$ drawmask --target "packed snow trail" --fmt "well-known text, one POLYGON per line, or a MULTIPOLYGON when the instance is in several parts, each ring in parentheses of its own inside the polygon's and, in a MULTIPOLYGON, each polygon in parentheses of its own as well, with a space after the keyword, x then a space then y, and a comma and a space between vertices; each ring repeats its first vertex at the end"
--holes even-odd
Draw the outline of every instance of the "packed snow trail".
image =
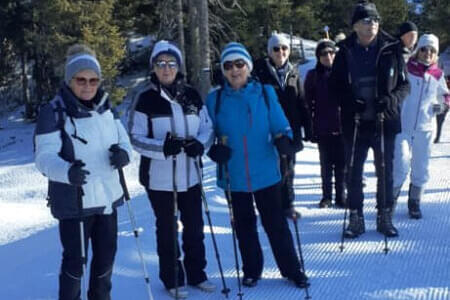
MULTIPOLYGON (((389 239, 389 253, 385 256, 383 236, 375 231, 375 177, 372 157, 366 164, 365 173, 368 179, 365 191, 365 207, 366 233, 356 240, 345 240, 345 250, 341 253, 339 249, 343 217, 343 210, 317 208, 321 195, 317 145, 307 143, 305 149, 297 155, 295 186, 296 192, 295 204, 302 214, 299 227, 306 270, 311 282, 310 293, 312 299, 400 299, 441 300, 450 299, 450 136, 450 120, 446 119, 440 144, 433 144, 430 179, 422 206, 424 218, 420 220, 408 219, 406 202, 408 182, 404 185, 394 220, 400 234, 399 238, 389 239)), ((46 205, 46 179, 34 168, 31 138, 35 125, 22 122, 19 112, 0 119, 0 198, 0 300, 44 300, 57 299, 58 270, 61 258, 61 252, 56 221, 52 218, 46 205)), ((119 242, 114 271, 112 296, 114 300, 131 299, 147 299, 144 277, 126 206, 119 208, 119 242)), ((147 264, 154 298, 158 300, 170 299, 158 277, 158 258, 156 254, 154 217, 144 190, 138 183, 138 156, 135 152, 131 165, 124 169, 132 200, 131 205, 135 213, 145 260, 147 264)), ((215 165, 205 157, 204 185, 227 285, 231 290, 229 299, 236 299, 237 287, 229 217, 224 194, 215 186, 215 165)), ((273 299, 291 300, 304 299, 305 293, 281 277, 276 266, 264 231, 259 224, 260 237, 264 253, 265 267, 262 279, 255 288, 243 288, 243 299, 250 300, 273 299)), ((226 299, 220 292, 222 287, 207 220, 204 216, 208 265, 207 270, 208 276, 217 286, 216 293, 206 294, 188 286, 189 299, 226 299)), ((290 220, 291 233, 295 234, 294 226, 290 220)))

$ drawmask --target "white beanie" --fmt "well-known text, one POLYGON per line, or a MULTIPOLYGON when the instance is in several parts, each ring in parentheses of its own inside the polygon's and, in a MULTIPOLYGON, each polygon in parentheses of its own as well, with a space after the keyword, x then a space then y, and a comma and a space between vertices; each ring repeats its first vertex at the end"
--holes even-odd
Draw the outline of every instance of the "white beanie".
POLYGON ((439 52, 439 41, 438 37, 433 34, 423 34, 420 38, 418 42, 417 47, 416 49, 420 49, 420 48, 429 46, 433 47, 436 51, 437 55, 439 52))
POLYGON ((280 34, 274 34, 269 38, 267 46, 267 53, 269 54, 273 51, 273 47, 279 46, 281 45, 288 46, 286 47, 290 48, 290 42, 287 38, 280 34))

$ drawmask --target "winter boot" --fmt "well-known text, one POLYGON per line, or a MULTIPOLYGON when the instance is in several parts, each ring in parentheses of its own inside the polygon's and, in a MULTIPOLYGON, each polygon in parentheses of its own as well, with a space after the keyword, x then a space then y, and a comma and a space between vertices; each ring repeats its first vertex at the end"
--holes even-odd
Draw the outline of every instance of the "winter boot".
POLYGON ((310 286, 310 283, 308 282, 308 278, 304 272, 302 272, 296 277, 289 280, 292 280, 298 288, 302 289, 310 286))
POLYGON ((362 214, 363 213, 359 214, 357 210, 350 210, 349 224, 347 228, 344 232, 344 237, 349 238, 355 238, 359 236, 365 232, 365 227, 364 218, 362 214))
POLYGON ((377 219, 377 231, 387 236, 388 237, 397 237, 398 235, 398 231, 394 226, 392 222, 392 211, 389 207, 384 209, 380 209, 378 210, 377 219))
POLYGON ((323 198, 319 203, 319 208, 327 208, 331 207, 332 203, 331 199, 329 199, 323 198))
POLYGON ((420 208, 420 201, 422 197, 423 193, 423 188, 410 184, 409 190, 408 207, 409 214, 410 218, 415 219, 420 219, 422 218, 422 214, 420 208))

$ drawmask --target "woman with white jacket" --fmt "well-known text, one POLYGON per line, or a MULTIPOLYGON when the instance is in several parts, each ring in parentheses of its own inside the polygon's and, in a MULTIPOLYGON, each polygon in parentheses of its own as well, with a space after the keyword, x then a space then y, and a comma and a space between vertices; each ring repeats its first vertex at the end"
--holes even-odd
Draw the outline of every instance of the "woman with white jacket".
POLYGON ((129 122, 128 126, 133 147, 141 155, 139 179, 141 184, 145 187, 156 218, 157 251, 159 259, 160 278, 170 295, 178 299, 186 298, 188 294, 185 284, 185 273, 187 284, 209 293, 215 290, 215 285, 208 281, 205 271, 206 264, 202 214, 200 157, 213 141, 213 133, 212 124, 202 100, 197 91, 185 83, 183 76, 179 71, 182 63, 181 51, 173 43, 162 40, 155 44, 150 58, 152 69, 151 79, 147 87, 137 95, 130 110, 129 122), (180 259, 176 223, 173 216, 178 216, 178 210, 183 227, 182 234, 184 258, 182 263, 180 259))
POLYGON ((450 98, 443 72, 437 65, 439 45, 438 38, 432 34, 425 34, 420 37, 416 51, 407 63, 407 74, 411 88, 410 93, 402 104, 401 116, 402 132, 396 136, 394 159, 394 200, 398 198, 402 185, 411 169, 408 203, 409 216, 414 219, 421 219, 420 201, 423 199, 424 187, 429 178, 428 170, 431 144, 436 127, 434 120, 435 115, 440 113, 450 98))

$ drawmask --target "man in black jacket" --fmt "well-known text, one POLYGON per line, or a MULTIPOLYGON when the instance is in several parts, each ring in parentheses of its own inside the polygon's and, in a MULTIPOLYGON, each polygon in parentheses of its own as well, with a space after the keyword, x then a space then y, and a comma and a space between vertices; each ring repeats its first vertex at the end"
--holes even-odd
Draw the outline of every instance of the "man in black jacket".
POLYGON ((404 64, 398 40, 379 30, 380 18, 374 3, 362 2, 356 5, 352 19, 353 32, 349 37, 338 44, 340 50, 337 54, 334 62, 330 79, 330 88, 339 100, 344 136, 349 160, 353 154, 353 168, 349 169, 348 192, 348 197, 350 212, 350 223, 344 233, 345 237, 354 238, 365 232, 365 227, 363 213, 363 201, 364 197, 362 183, 363 167, 366 160, 369 148, 373 148, 377 178, 377 231, 389 237, 398 236, 398 231, 392 224, 393 186, 393 156, 395 135, 401 130, 400 117, 400 104, 409 91, 409 85, 404 72, 404 64), (353 136, 357 132, 355 145, 353 145, 353 136), (382 138, 384 138, 384 148, 382 152, 382 138), (384 176, 380 173, 384 165, 384 176), (384 151, 384 161, 380 161, 384 151))
POLYGON ((281 171, 283 176, 282 191, 283 207, 287 217, 298 217, 299 215, 294 208, 293 203, 295 196, 293 183, 295 172, 295 153, 303 150, 302 135, 302 126, 305 133, 304 139, 309 140, 311 130, 310 121, 302 86, 297 68, 293 66, 289 61, 290 49, 289 40, 282 35, 278 34, 274 34, 269 39, 267 48, 268 57, 257 60, 254 67, 254 75, 264 84, 268 84, 273 86, 277 94, 280 103, 293 131, 293 154, 280 158, 281 166, 281 171))

